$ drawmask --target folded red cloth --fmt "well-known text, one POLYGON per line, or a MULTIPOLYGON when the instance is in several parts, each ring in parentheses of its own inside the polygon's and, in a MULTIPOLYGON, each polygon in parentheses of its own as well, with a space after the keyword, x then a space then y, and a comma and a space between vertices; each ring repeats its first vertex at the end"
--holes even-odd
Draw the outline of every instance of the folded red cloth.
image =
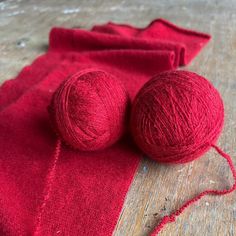
POLYGON ((88 153, 71 150, 64 146, 55 170, 52 187, 48 198, 44 198, 47 193, 47 180, 53 160, 51 158, 56 142, 56 138, 50 126, 47 109, 52 94, 62 81, 71 74, 86 68, 97 68, 112 73, 124 83, 132 99, 142 85, 152 76, 158 72, 174 69, 178 66, 188 63, 210 39, 209 35, 187 30, 177 27, 166 21, 160 19, 153 22, 146 28, 140 29, 126 25, 118 25, 111 23, 101 26, 95 26, 91 32, 79 29, 71 29, 55 28, 51 30, 49 48, 48 52, 37 59, 29 66, 25 67, 15 79, 5 82, 0 88, 0 190, 0 233, 4 235, 32 235, 37 230, 38 235, 62 235, 101 236, 112 235, 128 190, 142 155, 131 142, 128 135, 118 143, 106 150, 88 153), (41 210, 42 203, 45 207, 41 210))
POLYGON ((186 65, 194 58, 210 39, 210 36, 207 34, 197 32, 179 27, 163 19, 158 19, 151 22, 148 26, 144 28, 140 28, 134 27, 130 25, 122 24, 121 25, 110 22, 104 25, 98 25, 93 27, 92 30, 93 31, 104 33, 108 33, 125 37, 133 37, 143 39, 149 38, 159 40, 161 45, 161 41, 163 44, 162 49, 168 49, 163 45, 169 42, 170 43, 169 47, 174 45, 175 50, 180 50, 179 61, 180 65, 186 65))

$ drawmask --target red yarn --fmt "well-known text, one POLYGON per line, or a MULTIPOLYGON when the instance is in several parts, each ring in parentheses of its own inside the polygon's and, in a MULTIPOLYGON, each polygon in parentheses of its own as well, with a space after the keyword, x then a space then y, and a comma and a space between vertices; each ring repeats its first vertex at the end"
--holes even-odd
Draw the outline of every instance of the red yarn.
POLYGON ((121 82, 116 78, 106 72, 94 69, 90 69, 79 72, 73 75, 62 83, 56 91, 51 102, 50 111, 52 122, 60 136, 65 142, 74 148, 85 151, 104 149, 117 141, 125 131, 127 116, 129 96, 121 82))
MULTIPOLYGON (((176 218, 188 207, 201 199, 204 195, 222 195, 230 193, 236 189, 236 172, 230 156, 225 153, 213 144, 219 135, 223 125, 224 116, 223 103, 219 94, 215 88, 204 78, 192 72, 182 71, 172 71, 160 74, 145 84, 135 99, 132 111, 131 123, 131 127, 134 137, 140 148, 156 160, 171 163, 181 163, 190 161, 198 157, 209 148, 213 147, 227 160, 234 178, 234 183, 231 188, 222 190, 206 190, 184 203, 179 209, 169 215, 164 216, 160 222, 154 229, 150 236, 156 236, 163 228, 168 223, 175 222, 176 218)), ((54 120, 57 124, 57 128, 68 134, 72 134, 72 141, 66 141, 72 143, 74 138, 83 141, 84 136, 76 132, 76 126, 69 126, 72 118, 78 123, 77 119, 82 115, 80 100, 84 103, 84 99, 89 98, 91 100, 92 96, 86 97, 84 93, 88 94, 87 87, 88 83, 95 85, 90 80, 96 83, 96 78, 103 78, 105 72, 95 70, 91 70, 78 73, 62 83, 55 93, 52 100, 52 110, 51 114, 54 120), (75 114, 76 117, 70 117, 70 114, 75 114), (85 88, 82 84, 86 82, 85 88)), ((47 186, 44 200, 38 215, 36 231, 34 235, 38 235, 40 231, 41 216, 44 210, 47 201, 50 195, 51 187, 53 183, 54 173, 60 150, 60 140, 56 147, 53 164, 48 176, 47 186)), ((96 119, 96 110, 93 105, 91 110, 96 119)), ((109 97, 105 96, 103 104, 109 102, 109 97)), ((89 117, 88 121, 93 120, 93 117, 89 117)))
POLYGON ((131 125, 131 130, 135 141, 140 148, 151 157, 159 162, 172 163, 185 163, 194 160, 200 156, 210 148, 212 143, 215 143, 222 129, 224 118, 224 110, 222 100, 217 90, 204 78, 192 72, 182 71, 171 71, 159 74, 145 84, 136 97, 132 106, 131 125))
POLYGON ((187 201, 177 210, 171 214, 163 217, 159 224, 155 228, 150 236, 156 236, 162 229, 167 224, 175 221, 176 217, 180 215, 185 209, 199 200, 206 195, 223 195, 233 192, 236 188, 236 172, 230 156, 223 152, 221 149, 214 145, 222 129, 224 118, 224 114, 223 103, 219 93, 206 79, 192 72, 182 71, 171 71, 169 72, 161 73, 145 84, 136 97, 133 104, 131 118, 131 130, 135 141, 142 150, 155 160, 172 164, 189 162, 199 157, 211 147, 214 147, 219 154, 226 159, 230 167, 234 180, 233 186, 228 189, 218 190, 207 189, 191 199, 187 201))
POLYGON ((51 167, 49 170, 46 181, 46 186, 44 192, 44 198, 42 203, 40 207, 39 206, 39 211, 37 217, 35 221, 36 225, 35 226, 35 230, 33 234, 34 235, 40 235, 41 219, 43 214, 45 210, 46 205, 51 193, 54 180, 56 171, 56 168, 61 150, 61 141, 62 140, 58 139, 56 145, 53 157, 53 162, 51 167))
POLYGON ((222 157, 226 159, 230 167, 234 180, 234 184, 228 189, 220 190, 216 190, 208 189, 202 192, 196 196, 191 199, 187 201, 177 210, 173 213, 169 215, 163 217, 159 224, 157 225, 150 235, 150 236, 154 236, 160 233, 160 232, 166 224, 173 222, 175 222, 177 216, 178 216, 187 208, 191 205, 198 201, 203 197, 207 195, 224 195, 232 192, 236 190, 236 171, 230 156, 222 151, 220 148, 214 145, 211 145, 222 157))

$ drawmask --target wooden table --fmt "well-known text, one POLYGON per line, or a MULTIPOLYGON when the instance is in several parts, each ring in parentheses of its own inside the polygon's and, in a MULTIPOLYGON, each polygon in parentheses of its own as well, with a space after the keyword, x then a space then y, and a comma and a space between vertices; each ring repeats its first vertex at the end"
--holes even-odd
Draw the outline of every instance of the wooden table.
MULTIPOLYGON (((129 23, 139 26, 145 26, 154 18, 163 17, 181 26, 187 27, 201 31, 210 33, 213 38, 211 42, 193 62, 188 68, 208 78, 220 91, 224 99, 226 118, 223 132, 218 143, 222 148, 234 157, 234 163, 236 164, 236 77, 236 1, 218 0, 213 1, 209 0, 203 1, 196 0, 188 1, 165 0, 161 1, 151 0, 145 1, 141 0, 129 1, 110 0, 105 1, 99 0, 90 1, 86 0, 80 1, 72 0, 68 1, 62 0, 31 1, 20 0, 16 1, 0 1, 0 82, 15 76, 23 66, 27 65, 37 56, 47 50, 48 34, 51 27, 57 25, 68 27, 74 27, 78 26, 88 28, 95 24, 104 23, 110 20, 121 23, 129 23)), ((200 159, 189 164, 172 166, 161 165, 147 159, 143 160, 128 194, 114 234, 116 236, 143 236, 147 234, 161 217, 181 205, 184 200, 188 199, 206 188, 224 188, 232 183, 232 179, 227 163, 212 150, 200 159)), ((169 224, 161 234, 167 236, 185 235, 230 236, 236 235, 236 193, 221 197, 206 197, 185 212, 175 223, 169 224)))

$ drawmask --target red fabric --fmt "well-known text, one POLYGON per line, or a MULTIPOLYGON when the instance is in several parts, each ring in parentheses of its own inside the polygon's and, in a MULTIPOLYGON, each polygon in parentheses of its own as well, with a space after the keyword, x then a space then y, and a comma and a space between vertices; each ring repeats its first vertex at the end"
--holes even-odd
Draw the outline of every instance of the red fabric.
POLYGON ((69 149, 63 146, 58 162, 55 168, 55 174, 49 197, 45 198, 48 175, 53 164, 52 156, 56 143, 56 138, 50 126, 47 109, 52 94, 62 81, 68 76, 80 70, 87 68, 96 68, 105 70, 120 78, 125 85, 132 99, 140 88, 150 77, 159 72, 173 69, 180 65, 188 63, 211 37, 200 33, 184 30, 162 20, 157 20, 144 29, 139 29, 124 25, 109 24, 93 28, 92 32, 79 29, 73 29, 53 28, 50 34, 50 40, 49 51, 37 59, 29 66, 25 67, 15 79, 5 82, 0 88, 0 196, 0 234, 5 235, 32 235, 36 229, 39 235, 61 235, 102 236, 111 235, 114 229, 122 207, 124 199, 141 158, 141 154, 135 149, 128 136, 110 148, 100 152, 80 152, 69 149), (45 211, 39 212, 43 203, 45 211), (37 222, 40 213, 40 228, 37 222))
POLYGON ((199 52, 202 48, 210 40, 210 36, 207 34, 196 32, 179 27, 163 19, 158 19, 151 22, 147 27, 143 28, 138 28, 123 24, 119 25, 111 22, 105 25, 95 26, 91 29, 94 31, 104 33, 109 33, 126 37, 134 37, 142 39, 151 38, 157 40, 164 44, 169 43, 169 45, 174 44, 175 49, 180 51, 180 58, 179 64, 184 65, 188 64, 199 52))

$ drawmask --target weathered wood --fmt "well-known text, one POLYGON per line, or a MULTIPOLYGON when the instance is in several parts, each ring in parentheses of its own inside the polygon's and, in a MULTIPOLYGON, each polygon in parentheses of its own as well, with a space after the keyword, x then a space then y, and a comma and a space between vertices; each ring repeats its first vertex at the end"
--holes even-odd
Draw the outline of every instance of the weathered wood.
MULTIPOLYGON (((122 1, 116 0, 104 1, 100 0, 88 1, 64 0, 26 1, 0 1, 0 82, 15 76, 23 66, 27 65, 37 56, 46 50, 48 39, 48 33, 51 27, 55 25, 70 27, 79 26, 88 28, 97 23, 103 23, 110 20, 117 22, 130 23, 139 26, 144 26, 154 18, 163 17, 179 25, 210 33, 213 37, 211 42, 187 69, 192 70, 209 78, 220 91, 224 99, 226 116, 224 130, 218 144, 226 151, 235 157, 236 151, 236 55, 236 1, 232 0, 213 1, 209 0, 203 1, 194 0, 190 1, 173 0, 159 1, 153 0, 143 1, 139 0, 131 1, 126 0, 122 1)), ((161 165, 145 158, 142 162, 128 194, 118 223, 114 235, 117 236, 144 236, 149 232, 162 216, 177 208, 186 199, 207 188, 223 188, 233 182, 226 162, 212 150, 200 159, 189 164, 172 166, 161 165)), ((172 224, 168 225, 161 234, 162 236, 191 235, 199 236, 206 235, 232 236, 236 234, 236 210, 235 193, 228 196, 218 197, 206 197, 189 209, 172 224)))

